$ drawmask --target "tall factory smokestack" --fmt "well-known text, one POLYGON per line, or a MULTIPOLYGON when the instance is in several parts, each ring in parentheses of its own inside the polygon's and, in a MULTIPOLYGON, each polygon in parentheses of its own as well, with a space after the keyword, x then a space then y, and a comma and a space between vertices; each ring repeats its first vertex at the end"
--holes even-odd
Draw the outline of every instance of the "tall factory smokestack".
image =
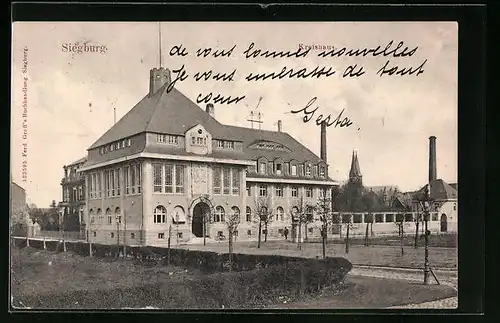
POLYGON ((326 126, 327 128, 326 122, 323 121, 321 124, 321 130, 320 153, 320 157, 326 164, 327 160, 327 149, 326 130, 326 126))
POLYGON ((430 138, 429 136, 429 183, 437 179, 436 158, 436 138, 435 136, 431 136, 430 138))

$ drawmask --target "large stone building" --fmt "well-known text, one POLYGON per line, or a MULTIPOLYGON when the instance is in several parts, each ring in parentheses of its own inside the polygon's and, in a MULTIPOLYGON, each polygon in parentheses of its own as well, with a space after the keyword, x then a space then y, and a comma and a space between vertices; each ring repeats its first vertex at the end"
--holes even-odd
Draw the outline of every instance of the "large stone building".
POLYGON ((63 227, 68 231, 75 231, 84 230, 85 221, 84 217, 85 205, 85 190, 86 192, 85 179, 80 172, 80 168, 84 165, 88 158, 85 156, 63 167, 64 171, 64 176, 61 181, 62 193, 62 200, 58 205, 62 222, 67 225, 63 227))
POLYGON ((290 135, 282 131, 279 121, 277 131, 259 130, 222 124, 215 117, 215 107, 209 103, 203 110, 175 88, 168 90, 171 80, 170 70, 162 68, 153 68, 150 72, 150 92, 88 149, 87 162, 80 169, 85 179, 86 195, 85 211, 89 241, 111 244, 122 243, 133 245, 165 245, 170 231, 173 243, 199 242, 205 234, 211 240, 221 240, 228 236, 226 221, 232 215, 239 215, 240 221, 236 235, 238 240, 252 240, 257 238, 256 210, 265 207, 274 216, 267 233, 269 239, 280 238, 285 227, 290 228, 291 235, 297 235, 296 226, 291 215, 297 203, 316 204, 319 196, 330 193, 330 189, 338 184, 329 178, 326 156, 326 124, 321 126, 321 158, 302 145, 290 135))

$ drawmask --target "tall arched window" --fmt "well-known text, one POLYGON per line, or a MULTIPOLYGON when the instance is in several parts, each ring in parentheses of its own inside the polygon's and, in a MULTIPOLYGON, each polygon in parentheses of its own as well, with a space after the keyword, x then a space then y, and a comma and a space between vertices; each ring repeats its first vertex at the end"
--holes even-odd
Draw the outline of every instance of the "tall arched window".
POLYGON ((224 222, 224 218, 225 212, 222 206, 217 206, 215 210, 214 217, 214 222, 224 222))
POLYGON ((107 222, 108 224, 112 224, 112 222, 111 209, 109 208, 107 208, 106 211, 107 222))
POLYGON ((185 223, 186 221, 185 212, 182 206, 176 206, 174 209, 172 216, 172 219, 175 224, 185 223))
POLYGON ((306 209, 305 215, 306 217, 306 221, 308 222, 312 222, 313 220, 313 208, 310 206, 309 205, 306 209))
POLYGON ((232 213, 231 215, 232 219, 230 220, 233 220, 237 222, 241 221, 240 220, 240 211, 238 207, 237 206, 233 206, 231 209, 231 213, 232 213))
POLYGON ((252 220, 251 208, 248 205, 246 208, 246 220, 247 222, 251 222, 252 220))
POLYGON ((293 221, 298 221, 299 211, 298 207, 294 206, 291 211, 291 213, 293 221))
POLYGON ((277 209, 276 216, 276 220, 279 221, 284 221, 284 210, 280 205, 277 209))
POLYGON ((118 207, 116 207, 115 210, 115 215, 117 222, 117 223, 121 223, 121 209, 118 207))
POLYGON ((160 205, 159 205, 155 208, 154 213, 154 223, 165 223, 166 221, 166 210, 164 206, 160 205))
POLYGON ((89 210, 90 223, 93 224, 94 224, 95 220, 95 211, 92 209, 89 210))
POLYGON ((97 218, 100 224, 101 222, 102 224, 102 217, 103 219, 102 212, 102 211, 99 207, 97 210, 97 218))
POLYGON ((260 213, 259 216, 262 221, 263 221, 267 220, 268 214, 269 216, 268 209, 266 206, 262 206, 260 209, 260 213))

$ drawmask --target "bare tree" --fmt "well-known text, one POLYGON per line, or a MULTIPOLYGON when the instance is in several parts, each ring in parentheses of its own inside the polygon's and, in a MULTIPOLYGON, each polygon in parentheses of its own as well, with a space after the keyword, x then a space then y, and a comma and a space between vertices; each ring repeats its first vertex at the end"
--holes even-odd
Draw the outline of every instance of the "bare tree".
POLYGON ((396 215, 396 221, 394 222, 395 224, 398 229, 398 235, 400 239, 401 256, 405 255, 404 254, 404 230, 405 226, 404 215, 405 214, 399 213, 397 214, 396 215))
POLYGON ((232 207, 230 214, 226 217, 226 221, 225 221, 228 231, 228 243, 229 265, 229 271, 233 270, 232 269, 233 247, 233 240, 235 235, 237 231, 238 226, 240 222, 240 210, 237 208, 232 207))
POLYGON ((418 211, 418 208, 414 218, 415 226, 415 233, 414 248, 418 248, 419 234, 419 230, 420 222, 423 222, 424 220, 423 216, 422 216, 421 212, 418 211))
POLYGON ((373 225, 373 215, 372 211, 373 211, 375 204, 375 200, 374 202, 372 192, 369 192, 363 196, 362 201, 364 205, 364 208, 366 212, 365 219, 366 226, 365 237, 364 245, 367 246, 369 245, 369 233, 370 225, 373 225))
POLYGON ((315 211, 319 218, 321 222, 322 251, 324 260, 326 257, 326 249, 328 230, 328 224, 333 221, 332 216, 332 201, 328 194, 327 195, 328 189, 325 187, 321 188, 323 193, 318 199, 317 205, 315 207, 315 211))
POLYGON ((349 234, 351 230, 356 228, 357 227, 352 221, 352 214, 348 213, 342 215, 342 223, 346 228, 345 248, 345 253, 348 253, 350 244, 349 243, 349 234))
POLYGON ((261 240, 262 230, 264 226, 265 243, 266 241, 267 243, 268 226, 273 220, 272 210, 270 206, 269 199, 265 198, 258 198, 255 203, 256 209, 254 215, 254 220, 258 225, 258 243, 257 248, 260 248, 261 244, 261 240))
MULTIPOLYGON (((311 222, 315 219, 312 218, 312 213, 314 209, 314 205, 312 205, 304 201, 304 199, 301 195, 291 206, 291 212, 293 219, 293 221, 297 223, 298 233, 298 241, 297 248, 302 249, 302 225, 305 223, 311 222)), ((307 227, 305 227, 306 231, 307 233, 307 227)))

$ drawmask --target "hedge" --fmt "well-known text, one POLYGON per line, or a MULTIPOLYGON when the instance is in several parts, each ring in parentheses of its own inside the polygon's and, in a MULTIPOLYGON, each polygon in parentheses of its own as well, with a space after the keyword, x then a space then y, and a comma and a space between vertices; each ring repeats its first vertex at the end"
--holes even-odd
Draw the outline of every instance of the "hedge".
POLYGON ((34 308, 90 308, 95 309, 104 308, 108 309, 130 307, 142 307, 151 306, 164 309, 182 309, 232 308, 258 308, 277 303, 284 296, 293 299, 302 294, 315 294, 325 286, 339 286, 352 266, 346 259, 336 258, 332 260, 306 260, 295 262, 291 262, 286 265, 277 265, 266 268, 248 271, 202 275, 197 279, 173 280, 164 281, 157 284, 147 284, 139 286, 123 288, 92 290, 77 290, 64 293, 54 293, 42 295, 36 295, 26 294, 15 297, 25 305, 34 308))
MULTIPOLYGON (((225 272, 229 271, 229 254, 198 250, 178 249, 170 249, 170 258, 168 248, 147 246, 133 247, 127 246, 126 249, 128 258, 134 259, 144 265, 167 265, 167 264, 199 270, 205 273, 210 273, 225 272)), ((272 255, 232 254, 232 271, 247 271, 298 262, 306 261, 310 262, 314 260, 295 257, 272 255)), ((92 252, 93 256, 101 258, 115 258, 123 254, 123 246, 98 244, 92 243, 92 252)), ((89 243, 83 242, 66 242, 66 250, 84 256, 89 256, 89 243)), ((59 252, 63 251, 63 245, 61 241, 46 241, 46 248, 51 251, 59 252)), ((30 240, 30 247, 39 248, 43 248, 43 241, 30 240)), ((15 245, 19 247, 26 247, 26 239, 23 240, 15 239, 15 245)), ((343 258, 329 258, 329 262, 343 258)))

